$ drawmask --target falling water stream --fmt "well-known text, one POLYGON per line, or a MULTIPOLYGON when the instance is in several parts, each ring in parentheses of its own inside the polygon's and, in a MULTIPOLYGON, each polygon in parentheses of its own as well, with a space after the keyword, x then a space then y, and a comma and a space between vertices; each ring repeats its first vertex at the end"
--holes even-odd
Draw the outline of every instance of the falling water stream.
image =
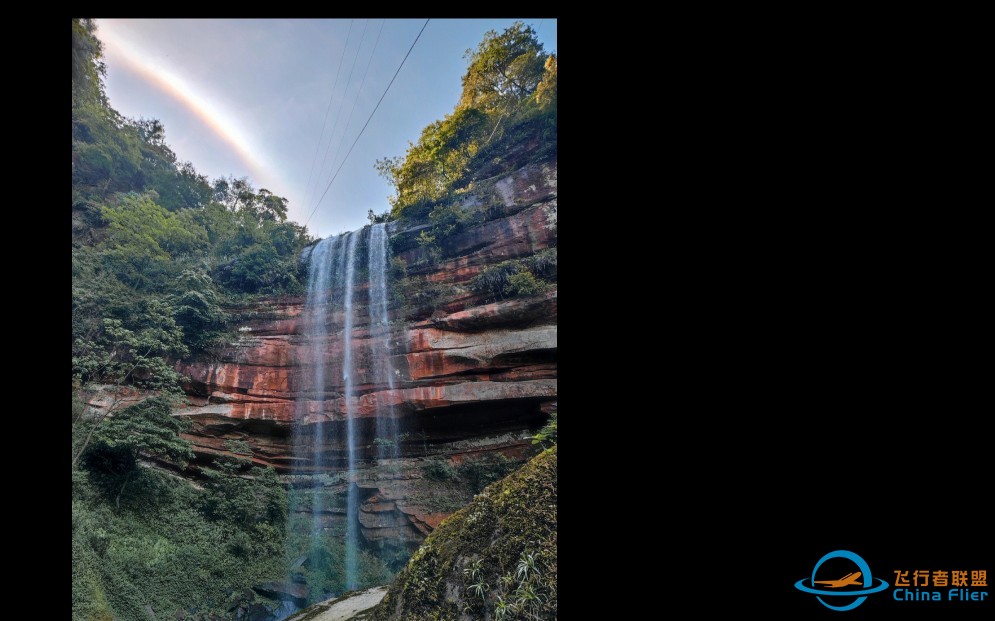
MULTIPOLYGON (((365 585, 359 585, 359 506, 358 489, 354 482, 362 445, 370 440, 360 437, 357 420, 359 400, 357 385, 394 390, 393 368, 390 362, 391 344, 388 279, 389 249, 385 223, 319 241, 311 250, 302 328, 305 342, 301 364, 311 369, 301 374, 302 382, 296 408, 294 430, 294 475, 310 475, 303 491, 311 495, 309 556, 318 557, 326 524, 324 512, 329 511, 322 475, 346 466, 346 524, 343 541, 345 589, 354 589, 365 585), (357 363, 364 357, 356 355, 362 333, 356 326, 358 301, 362 301, 362 283, 356 283, 363 257, 367 263, 368 352, 368 369, 359 369, 357 363), (344 424, 338 420, 335 407, 326 402, 338 397, 340 390, 343 404, 344 424), (327 372, 341 366, 341 384, 327 372), (345 448, 346 462, 332 458, 345 448), (367 253, 356 252, 365 237, 367 253), (333 353, 341 350, 341 360, 336 360, 333 353)), ((375 446, 378 462, 399 456, 396 420, 375 400, 377 406, 375 446)))
MULTIPOLYGON (((369 328, 372 350, 372 361, 375 371, 374 381, 384 384, 392 394, 394 386, 393 369, 390 360, 390 330, 388 310, 387 275, 388 254, 386 224, 381 223, 372 225, 368 245, 369 297, 369 328)), ((378 403, 376 422, 377 438, 381 440, 377 445, 377 459, 382 460, 397 457, 399 452, 396 419, 383 410, 378 403)))
POLYGON ((345 542, 345 564, 347 589, 357 588, 357 555, 358 537, 356 516, 358 515, 357 489, 353 482, 356 466, 356 441, 355 406, 356 400, 353 389, 355 373, 353 362, 353 345, 352 341, 354 316, 353 301, 355 270, 356 243, 360 232, 348 233, 346 256, 344 290, 343 369, 344 396, 347 432, 349 486, 347 494, 347 524, 345 542))
MULTIPOLYGON (((320 471, 324 461, 322 454, 322 439, 326 432, 321 411, 312 412, 315 405, 320 409, 325 399, 325 376, 326 368, 324 351, 328 342, 328 310, 331 306, 331 271, 337 237, 329 237, 316 244, 311 253, 303 327, 307 345, 307 359, 311 366, 310 381, 304 388, 304 398, 297 401, 296 424, 294 432, 294 453, 298 466, 294 468, 294 474, 307 474, 320 471), (304 433, 305 423, 312 420, 312 427, 304 433)), ((312 493, 312 516, 320 516, 324 510, 324 496, 319 493, 312 493)), ((316 517, 311 524, 311 546, 320 544, 321 521, 316 517)))

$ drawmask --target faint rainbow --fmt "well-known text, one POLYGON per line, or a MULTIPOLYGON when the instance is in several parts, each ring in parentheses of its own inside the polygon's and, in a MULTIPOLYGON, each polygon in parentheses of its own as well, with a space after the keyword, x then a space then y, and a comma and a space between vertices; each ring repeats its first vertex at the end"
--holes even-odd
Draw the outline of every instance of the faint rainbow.
MULTIPOLYGON (((228 111, 205 95, 199 93, 197 87, 168 68, 146 57, 144 53, 116 31, 107 20, 101 20, 98 24, 98 36, 105 45, 105 53, 123 61, 131 70, 184 105, 202 122, 227 144, 256 177, 253 181, 258 188, 265 181, 273 182, 269 172, 273 168, 258 154, 263 151, 253 144, 248 134, 234 121, 235 115, 228 111)), ((277 192, 276 188, 271 187, 271 191, 277 192)))

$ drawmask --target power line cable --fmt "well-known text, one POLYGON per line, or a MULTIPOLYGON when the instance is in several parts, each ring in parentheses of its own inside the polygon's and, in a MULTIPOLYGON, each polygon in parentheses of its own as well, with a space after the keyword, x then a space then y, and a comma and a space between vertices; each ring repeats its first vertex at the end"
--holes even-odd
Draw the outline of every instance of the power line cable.
POLYGON ((365 83, 372 60, 375 51, 380 38, 385 20, 383 20, 373 50, 369 58, 361 83, 360 88, 354 100, 350 110, 342 137, 333 157, 333 164, 338 158, 341 148, 345 141, 344 139, 349 129, 354 111, 363 87, 365 83))
POLYGON ((402 60, 397 70, 381 96, 373 110, 348 151, 339 167, 325 189, 305 223, 305 227, 314 214, 344 165, 355 146, 358 142, 383 100, 419 39, 430 20, 429 18, 422 27, 411 46, 402 60))
POLYGON ((351 33, 355 19, 351 19, 349 28, 346 40, 341 53, 340 59, 326 109, 321 130, 314 155, 306 184, 306 191, 304 205, 308 204, 308 195, 310 192, 310 186, 314 168, 323 138, 324 132, 326 126, 328 114, 330 111, 345 55, 351 33))
MULTIPOLYGON (((345 90, 338 109, 329 140, 322 158, 322 162, 318 169, 319 175, 315 181, 316 183, 315 192, 320 186, 320 180, 325 175, 320 171, 324 171, 328 155, 331 149, 332 143, 335 142, 335 135, 341 116, 343 110, 346 104, 346 100, 351 86, 351 82, 355 67, 358 60, 362 45, 365 40, 365 36, 370 20, 366 20, 361 38, 354 57, 347 80, 345 90)), ((344 142, 344 136, 345 130, 339 139, 339 143, 344 142)))

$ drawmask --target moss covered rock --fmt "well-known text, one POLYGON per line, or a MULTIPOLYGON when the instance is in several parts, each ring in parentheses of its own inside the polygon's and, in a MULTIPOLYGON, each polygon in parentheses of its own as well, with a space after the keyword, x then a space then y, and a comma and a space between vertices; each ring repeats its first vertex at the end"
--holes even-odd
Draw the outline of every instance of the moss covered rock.
POLYGON ((557 489, 556 446, 534 458, 514 473, 484 489, 471 503, 448 518, 427 538, 392 584, 372 617, 375 621, 433 621, 483 619, 556 619, 556 509, 557 489))

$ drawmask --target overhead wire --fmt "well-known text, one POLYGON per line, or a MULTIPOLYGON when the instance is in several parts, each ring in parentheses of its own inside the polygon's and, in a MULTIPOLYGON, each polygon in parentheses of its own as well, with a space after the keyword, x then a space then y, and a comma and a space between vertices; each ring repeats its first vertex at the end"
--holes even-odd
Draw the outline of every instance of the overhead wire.
POLYGON ((352 144, 335 173, 329 182, 308 218, 305 222, 305 227, 313 216, 324 197, 334 182, 345 163, 378 109, 396 78, 421 36, 431 18, 427 18, 421 29, 405 55, 383 93, 352 144))
MULTIPOLYGON (((335 121, 324 153, 322 157, 322 162, 318 168, 319 174, 316 180, 315 193, 320 186, 320 179, 325 178, 323 173, 331 147, 335 139, 336 130, 340 121, 342 112, 346 105, 346 101, 351 87, 353 74, 355 69, 370 20, 366 20, 356 53, 353 59, 347 80, 343 96, 340 100, 340 104, 337 111, 335 121)), ((344 141, 344 135, 345 131, 343 129, 343 135, 339 137, 339 142, 344 141)))
POLYGON ((325 113, 321 130, 306 183, 306 190, 304 204, 308 204, 308 194, 310 194, 311 181, 321 144, 323 140, 324 132, 327 122, 327 118, 331 108, 346 51, 353 27, 355 19, 351 19, 349 28, 345 42, 340 57, 339 63, 333 83, 325 113))
POLYGON ((362 89, 365 83, 376 49, 378 43, 386 20, 383 20, 372 52, 368 60, 360 86, 359 90, 353 101, 342 136, 343 139, 339 142, 332 160, 333 165, 337 160, 343 144, 346 143, 344 139, 349 130, 353 114, 360 95, 362 94, 362 89))

